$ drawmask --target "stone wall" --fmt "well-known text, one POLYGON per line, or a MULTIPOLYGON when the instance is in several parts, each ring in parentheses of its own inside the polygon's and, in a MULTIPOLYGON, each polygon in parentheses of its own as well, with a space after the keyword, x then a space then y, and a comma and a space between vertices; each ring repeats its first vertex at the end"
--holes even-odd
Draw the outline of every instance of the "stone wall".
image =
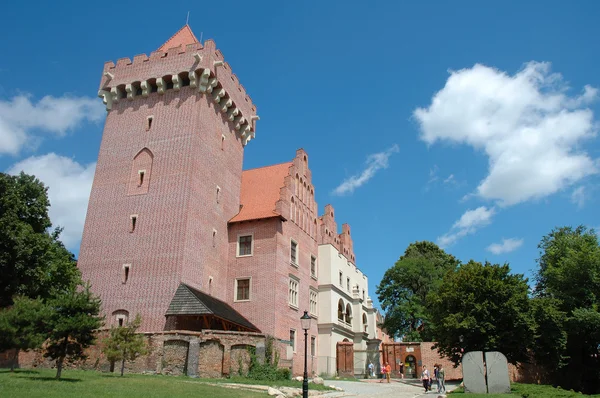
MULTIPOLYGON (((243 372, 247 372, 250 360, 248 347, 254 347, 258 356, 264 355, 265 335, 257 333, 243 332, 231 332, 206 330, 201 332, 177 331, 144 334, 148 353, 132 362, 126 362, 125 371, 129 373, 153 373, 178 376, 183 375, 194 377, 207 377, 214 378, 228 375, 232 372, 237 375, 241 359, 243 372)), ((86 360, 71 361, 65 362, 65 368, 106 371, 110 371, 111 365, 102 353, 103 341, 108 335, 108 330, 98 332, 96 344, 86 350, 86 360)), ((16 368, 51 368, 55 367, 55 362, 43 357, 42 349, 26 352, 19 352, 16 368)), ((7 351, 0 354, 0 367, 10 367, 13 359, 14 351, 7 351)), ((115 371, 120 370, 120 364, 114 364, 115 371)))

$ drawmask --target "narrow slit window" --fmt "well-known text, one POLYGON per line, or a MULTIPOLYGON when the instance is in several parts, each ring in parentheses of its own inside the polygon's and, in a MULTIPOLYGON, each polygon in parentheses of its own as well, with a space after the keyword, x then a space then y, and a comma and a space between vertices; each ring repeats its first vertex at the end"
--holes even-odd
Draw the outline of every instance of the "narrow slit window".
POLYGON ((122 327, 124 323, 124 319, 122 318, 118 318, 118 323, 119 327, 122 327))
POLYGON ((216 241, 217 231, 213 229, 212 236, 212 243, 213 247, 216 247, 216 241))
POLYGON ((137 217, 136 215, 132 215, 131 218, 130 232, 134 232, 136 227, 137 221, 137 217))
POLYGON ((153 120, 153 116, 149 116, 147 117, 146 126, 146 131, 149 131, 151 129, 153 120))
POLYGON ((142 186, 144 182, 145 172, 145 170, 140 170, 139 172, 138 170, 139 177, 138 186, 142 186))
POLYGON ((223 134, 221 137, 221 150, 224 151, 225 140, 225 136, 223 134))
POLYGON ((218 185, 216 188, 216 202, 217 204, 220 203, 220 193, 221 189, 218 185))
POLYGON ((128 264, 124 265, 123 266, 123 279, 122 283, 124 284, 127 283, 129 277, 130 271, 130 265, 128 264))

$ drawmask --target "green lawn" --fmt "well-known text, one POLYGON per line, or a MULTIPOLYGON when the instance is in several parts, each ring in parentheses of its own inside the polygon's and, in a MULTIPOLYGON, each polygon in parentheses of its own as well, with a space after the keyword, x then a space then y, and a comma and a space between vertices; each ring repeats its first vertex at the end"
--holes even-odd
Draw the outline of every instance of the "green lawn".
POLYGON ((585 395, 578 393, 561 389, 546 385, 525 384, 519 383, 511 383, 511 394, 465 394, 461 387, 451 393, 452 394, 464 394, 465 398, 491 398, 489 397, 508 398, 520 397, 529 398, 564 398, 577 397, 581 398, 586 397, 593 397, 600 398, 600 395, 585 395))
POLYGON ((54 379, 56 371, 51 369, 22 370, 18 369, 13 373, 6 369, 0 369, 0 397, 55 398, 64 398, 73 397, 82 398, 113 397, 142 398, 167 397, 171 398, 178 397, 198 397, 257 398, 266 396, 266 394, 242 390, 224 388, 203 384, 201 380, 184 377, 140 375, 129 374, 121 377, 116 374, 103 373, 92 371, 70 370, 63 370, 63 377, 60 381, 54 379))

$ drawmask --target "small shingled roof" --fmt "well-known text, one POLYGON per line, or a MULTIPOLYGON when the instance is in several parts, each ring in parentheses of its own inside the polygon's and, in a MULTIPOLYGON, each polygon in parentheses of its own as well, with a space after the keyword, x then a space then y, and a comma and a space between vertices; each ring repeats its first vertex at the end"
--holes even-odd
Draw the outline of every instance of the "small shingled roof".
POLYGON ((200 43, 199 42, 193 33, 190 27, 186 24, 159 48, 158 51, 166 52, 172 48, 179 47, 181 44, 185 50, 185 45, 191 44, 200 43))
POLYGON ((234 309, 226 303, 216 298, 202 292, 181 282, 173 298, 165 315, 167 316, 188 315, 211 315, 238 325, 256 332, 260 332, 260 330, 234 309))
POLYGON ((276 212, 276 202, 280 200, 280 190, 285 184, 284 178, 289 175, 289 169, 293 162, 287 162, 285 163, 243 171, 241 183, 241 211, 229 221, 230 223, 253 220, 276 217, 281 217, 282 215, 276 212))

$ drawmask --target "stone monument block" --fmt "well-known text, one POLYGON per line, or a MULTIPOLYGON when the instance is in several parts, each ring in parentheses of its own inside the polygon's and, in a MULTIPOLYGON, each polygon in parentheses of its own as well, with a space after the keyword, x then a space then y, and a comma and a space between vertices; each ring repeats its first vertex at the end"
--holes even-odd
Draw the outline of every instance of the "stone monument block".
POLYGON ((261 342, 260 342, 256 344, 255 350, 255 354, 257 358, 257 360, 260 364, 264 364, 266 351, 265 343, 261 342))
POLYGON ((487 389, 485 377, 485 369, 483 361, 483 351, 470 351, 472 352, 465 353, 462 359, 462 367, 465 392, 485 394, 487 393, 487 389))
POLYGON ((486 363, 488 391, 490 394, 503 393, 510 393, 511 390, 508 369, 508 363, 506 358, 501 352, 485 352, 485 363, 486 363))

